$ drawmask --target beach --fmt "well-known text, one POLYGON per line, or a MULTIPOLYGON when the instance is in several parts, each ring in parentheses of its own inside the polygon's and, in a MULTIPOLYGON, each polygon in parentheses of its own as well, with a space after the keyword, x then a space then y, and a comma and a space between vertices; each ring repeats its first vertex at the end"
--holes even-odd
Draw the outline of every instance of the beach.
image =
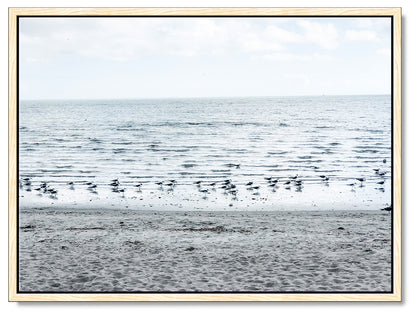
POLYGON ((67 208, 57 207, 40 207, 36 208, 21 208, 19 214, 19 292, 327 292, 391 292, 391 214, 387 211, 374 210, 332 211, 196 211, 148 210, 67 208))
POLYGON ((234 98, 196 98, 137 100, 111 100, 21 101, 19 111, 19 194, 18 289, 22 292, 391 292, 391 286, 391 124, 389 95, 368 96, 260 97, 234 98))

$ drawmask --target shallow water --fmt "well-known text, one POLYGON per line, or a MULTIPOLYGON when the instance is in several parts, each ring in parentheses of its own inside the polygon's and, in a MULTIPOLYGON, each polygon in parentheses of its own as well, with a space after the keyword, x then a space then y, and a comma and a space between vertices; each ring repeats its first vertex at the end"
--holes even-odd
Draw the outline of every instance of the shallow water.
POLYGON ((337 209, 342 210, 370 210, 383 208, 391 203, 391 125, 390 96, 332 96, 310 97, 185 99, 145 100, 61 101, 21 101, 19 105, 19 146, 20 206, 62 206, 139 208, 143 210, 176 210, 183 208, 190 210, 274 210, 278 209, 293 210, 337 209), (236 186, 235 192, 219 188, 227 178, 236 186), (293 175, 297 175, 303 185, 284 184, 293 175), (125 192, 112 191, 111 180, 117 178, 120 182, 119 188, 125 192), (40 182, 46 182, 49 189, 55 189, 57 193, 39 190, 40 182), (274 187, 265 177, 280 178, 274 187), (376 174, 373 169, 380 169, 385 175, 376 174), (329 177, 329 181, 323 181, 320 175, 329 177), (361 177, 367 179, 362 183, 355 179, 361 177), (88 182, 92 182, 97 188, 89 188, 88 182), (164 182, 162 186, 156 185, 159 180, 164 182), (171 179, 177 182, 167 186, 171 179), (203 181, 199 187, 195 181, 203 181), (141 182, 141 188, 134 187, 141 182))

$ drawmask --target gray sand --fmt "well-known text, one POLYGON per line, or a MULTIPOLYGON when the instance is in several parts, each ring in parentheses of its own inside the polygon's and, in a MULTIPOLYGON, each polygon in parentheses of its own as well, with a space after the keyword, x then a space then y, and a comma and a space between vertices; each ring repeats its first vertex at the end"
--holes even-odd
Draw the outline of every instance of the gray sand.
POLYGON ((391 224, 390 213, 383 211, 361 211, 227 212, 200 212, 88 210, 53 208, 20 209, 19 238, 19 291, 64 292, 108 292, 117 291, 140 292, 192 292, 196 291, 219 292, 266 291, 270 292, 325 291, 376 291, 391 292, 391 224))

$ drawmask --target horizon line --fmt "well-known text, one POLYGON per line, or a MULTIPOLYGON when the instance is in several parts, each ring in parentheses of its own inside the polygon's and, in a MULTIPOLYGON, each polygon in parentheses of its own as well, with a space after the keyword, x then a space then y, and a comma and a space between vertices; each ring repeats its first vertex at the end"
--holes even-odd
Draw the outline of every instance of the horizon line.
POLYGON ((204 96, 170 97, 121 97, 89 98, 19 98, 18 102, 23 101, 52 101, 57 100, 61 101, 80 100, 141 100, 180 99, 207 99, 214 98, 212 99, 225 98, 269 98, 292 97, 318 97, 351 96, 382 96, 393 95, 390 93, 370 93, 368 94, 325 94, 303 95, 269 95, 235 96, 204 96))

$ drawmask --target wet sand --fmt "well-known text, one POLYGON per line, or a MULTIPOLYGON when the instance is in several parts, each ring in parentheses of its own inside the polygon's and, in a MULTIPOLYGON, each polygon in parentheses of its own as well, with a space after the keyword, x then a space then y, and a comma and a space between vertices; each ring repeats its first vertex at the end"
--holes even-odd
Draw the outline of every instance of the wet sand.
POLYGON ((19 217, 19 291, 24 292, 257 292, 361 292, 391 292, 391 216, 389 212, 377 210, 373 211, 222 211, 216 212, 200 211, 158 211, 57 208, 20 208, 19 217))

